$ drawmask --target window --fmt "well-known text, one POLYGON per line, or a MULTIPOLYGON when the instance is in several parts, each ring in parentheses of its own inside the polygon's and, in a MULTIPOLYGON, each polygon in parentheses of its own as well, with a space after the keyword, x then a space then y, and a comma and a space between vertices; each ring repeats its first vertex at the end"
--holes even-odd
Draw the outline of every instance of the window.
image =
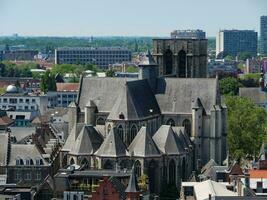
POLYGON ((5 103, 7 103, 7 98, 4 98, 3 101, 5 103))
POLYGON ((21 180, 21 175, 20 171, 17 171, 15 176, 15 180, 21 180))
POLYGON ((31 180, 31 172, 26 172, 25 176, 25 180, 31 180))
POLYGON ((24 163, 22 159, 21 158, 17 158, 16 161, 16 165, 23 165, 24 163))
POLYGON ((132 142, 135 137, 137 133, 137 129, 136 125, 133 125, 131 128, 130 135, 130 139, 129 144, 132 142))
POLYGON ((41 171, 37 171, 36 174, 36 180, 41 180, 41 171))
POLYGON ((97 125, 105 125, 105 120, 101 117, 99 117, 96 122, 97 125))
POLYGON ((173 119, 168 119, 166 123, 166 124, 171 126, 175 126, 175 123, 173 119))
POLYGON ((141 165, 140 161, 137 160, 135 163, 135 172, 138 178, 139 177, 141 176, 141 165))
POLYGON ((26 159, 26 165, 33 165, 33 160, 31 159, 26 159))
POLYGON ((182 124, 182 125, 185 129, 185 133, 190 137, 191 137, 191 124, 190 120, 186 119, 185 119, 182 124))
POLYGON ((34 99, 32 99, 32 103, 35 103, 37 101, 34 99))
POLYGON ((36 161, 36 165, 43 165, 43 160, 39 158, 37 158, 36 161))
POLYGON ((25 102, 28 103, 29 103, 29 99, 26 99, 25 102))
POLYGON ((123 114, 124 113, 120 113, 119 115, 119 119, 125 119, 125 118, 123 114))
POLYGON ((119 125, 118 128, 118 133, 122 141, 124 141, 124 131, 122 125, 119 125))

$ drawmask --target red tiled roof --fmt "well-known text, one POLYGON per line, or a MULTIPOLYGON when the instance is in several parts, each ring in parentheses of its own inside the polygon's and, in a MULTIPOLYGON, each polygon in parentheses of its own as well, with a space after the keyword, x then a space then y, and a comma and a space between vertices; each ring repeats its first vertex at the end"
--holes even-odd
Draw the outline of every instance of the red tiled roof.
POLYGON ((9 125, 14 121, 8 117, 8 116, 4 116, 0 118, 0 125, 9 125))
POLYGON ((250 174, 250 178, 267 178, 267 170, 250 170, 249 173, 250 174))
POLYGON ((57 90, 58 92, 61 91, 78 91, 79 87, 79 83, 57 83, 56 86, 57 86, 57 90))

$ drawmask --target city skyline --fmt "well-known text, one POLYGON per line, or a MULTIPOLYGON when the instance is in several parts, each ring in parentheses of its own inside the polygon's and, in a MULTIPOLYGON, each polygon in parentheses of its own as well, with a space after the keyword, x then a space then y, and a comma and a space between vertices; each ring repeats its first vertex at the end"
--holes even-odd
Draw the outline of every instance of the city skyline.
POLYGON ((192 0, 187 1, 173 0, 168 1, 169 3, 157 0, 149 0, 144 2, 140 0, 132 2, 119 0, 107 1, 103 0, 95 1, 87 1, 83 0, 73 1, 64 1, 60 0, 56 1, 48 0, 44 2, 31 0, 26 1, 12 0, 14 1, 1 0, 0 5, 0 22, 2 26, 0 32, 0 36, 6 36, 16 33, 23 36, 127 36, 169 36, 170 32, 176 29, 202 29, 207 33, 207 37, 214 37, 220 29, 250 29, 259 32, 260 20, 260 16, 267 15, 267 12, 263 9, 267 7, 267 2, 263 0, 237 0, 233 2, 229 0, 221 1, 206 0, 205 3, 192 0))

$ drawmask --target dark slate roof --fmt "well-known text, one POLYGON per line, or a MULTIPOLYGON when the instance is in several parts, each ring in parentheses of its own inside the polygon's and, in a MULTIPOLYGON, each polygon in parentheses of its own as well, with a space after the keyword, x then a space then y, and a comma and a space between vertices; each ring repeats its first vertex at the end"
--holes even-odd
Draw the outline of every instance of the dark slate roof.
POLYGON ((8 134, 4 133, 1 133, 0 136, 0 166, 4 166, 8 163, 5 162, 7 162, 7 158, 8 154, 7 156, 8 146, 8 134))
POLYGON ((16 165, 16 161, 19 157, 20 158, 24 160, 24 166, 25 164, 25 160, 30 158, 31 159, 35 162, 35 159, 38 158, 43 160, 44 166, 45 166, 49 165, 47 161, 43 158, 41 153, 35 145, 27 144, 11 144, 10 159, 10 160, 8 164, 9 166, 13 166, 16 165))
POLYGON ((208 113, 213 105, 220 104, 219 94, 217 94, 218 90, 218 84, 217 79, 207 78, 166 78, 162 77, 157 79, 157 86, 156 97, 160 107, 162 113, 191 113, 192 107, 192 101, 196 101, 198 97, 199 98, 206 112, 208 113))
POLYGON ((69 135, 62 149, 62 151, 72 151, 70 150, 74 147, 76 138, 75 137, 76 132, 79 133, 83 127, 85 125, 83 124, 77 123, 76 125, 76 129, 73 127, 69 134, 69 135))
POLYGON ((162 125, 153 136, 153 139, 155 143, 159 149, 163 154, 174 155, 180 154, 184 153, 184 152, 181 141, 180 140, 174 132, 171 126, 169 125, 162 125))
MULTIPOLYGON (((50 123, 50 127, 52 131, 53 131, 55 135, 60 133, 63 132, 65 137, 67 137, 68 133, 68 123, 66 122, 57 122, 55 123, 50 123)), ((66 139, 68 138, 63 138, 66 139)))
POLYGON ((73 147, 70 152, 70 154, 79 155, 92 155, 100 146, 103 140, 101 136, 99 134, 94 128, 93 126, 84 126, 81 130, 77 138, 73 147))
POLYGON ((135 172, 134 166, 132 169, 131 175, 129 180, 128 185, 125 191, 127 193, 135 193, 139 191, 137 182, 135 172))
POLYGON ((114 127, 109 133, 104 140, 104 141, 100 147, 94 154, 100 157, 120 157, 129 156, 129 154, 127 150, 125 145, 117 133, 115 129, 114 127))
POLYGON ((83 110, 87 103, 91 100, 95 103, 97 107, 99 112, 110 112, 113 106, 123 87, 127 81, 135 80, 137 79, 119 78, 115 78, 108 77, 104 78, 90 77, 83 77, 80 86, 80 91, 78 97, 78 104, 81 110, 83 110))
POLYGON ((150 135, 147 131, 147 129, 146 127, 142 127, 139 131, 134 139, 128 148, 130 155, 137 157, 150 157, 159 156, 161 155, 160 152, 157 147, 150 135))
POLYGON ((185 148, 186 149, 187 147, 188 149, 191 144, 191 142, 188 136, 185 132, 184 127, 172 127, 173 131, 176 133, 177 143, 178 146, 181 152, 185 152, 185 148))
POLYGON ((258 87, 254 87, 256 88, 239 88, 239 96, 244 97, 251 99, 254 103, 262 105, 263 104, 267 101, 267 92, 265 91, 260 91, 262 90, 258 87))
POLYGON ((160 114, 160 110, 158 104, 152 91, 147 81, 148 80, 137 80, 139 81, 135 81, 127 82, 123 85, 120 93, 108 117, 108 119, 116 120, 120 120, 119 119, 120 114, 123 114, 125 120, 136 120, 160 114))
POLYGON ((111 177, 108 179, 119 194, 120 195, 120 199, 124 200, 125 199, 126 199, 125 187, 117 178, 112 176, 113 177, 111 177))
POLYGON ((203 173, 207 170, 213 167, 214 166, 218 166, 218 165, 213 159, 209 159, 211 160, 203 166, 201 170, 201 173, 203 173))

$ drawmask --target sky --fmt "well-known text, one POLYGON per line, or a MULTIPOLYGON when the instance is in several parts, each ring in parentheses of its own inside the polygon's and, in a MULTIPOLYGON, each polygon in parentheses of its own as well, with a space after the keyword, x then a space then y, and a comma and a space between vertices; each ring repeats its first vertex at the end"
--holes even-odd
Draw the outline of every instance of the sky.
POLYGON ((252 29, 259 32, 259 21, 261 15, 267 15, 267 0, 0 0, 0 36, 11 35, 15 33, 25 36, 122 36, 168 36, 172 30, 179 29, 203 29, 209 37, 215 36, 219 29, 252 29))

